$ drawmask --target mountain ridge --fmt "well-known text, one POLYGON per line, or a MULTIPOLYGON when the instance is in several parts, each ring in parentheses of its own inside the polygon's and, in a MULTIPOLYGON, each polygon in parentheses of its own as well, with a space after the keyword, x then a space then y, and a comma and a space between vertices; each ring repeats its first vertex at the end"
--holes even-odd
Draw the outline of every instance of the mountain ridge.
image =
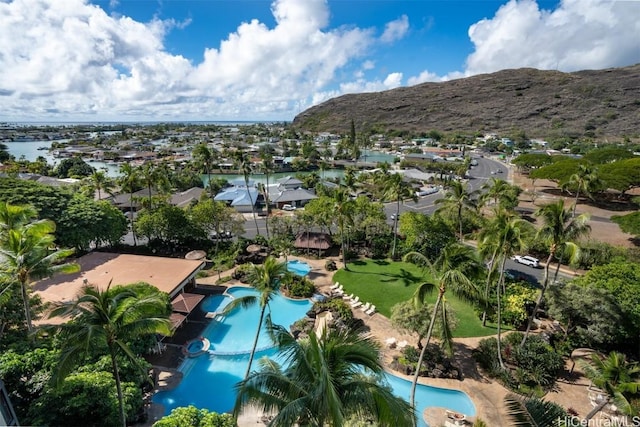
POLYGON ((640 133, 640 63, 627 67, 580 71, 568 73, 527 68, 505 70, 437 83, 430 82, 378 92, 341 95, 305 110, 294 118, 293 125, 303 130, 344 133, 349 131, 352 119, 358 131, 383 132, 393 130, 397 131, 426 132, 433 130, 444 132, 495 132, 503 134, 522 130, 530 137, 566 136, 571 137, 638 137, 640 133))

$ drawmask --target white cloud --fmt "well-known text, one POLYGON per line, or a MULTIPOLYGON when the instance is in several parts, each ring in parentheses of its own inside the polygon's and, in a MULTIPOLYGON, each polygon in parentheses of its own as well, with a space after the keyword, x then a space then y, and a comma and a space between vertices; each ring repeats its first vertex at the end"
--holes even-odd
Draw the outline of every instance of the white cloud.
POLYGON ((362 64, 362 68, 365 70, 370 70, 375 68, 375 62, 371 60, 367 60, 362 64))
POLYGON ((167 33, 185 28, 191 21, 158 20, 142 23, 125 16, 111 15, 84 0, 15 0, 9 3, 0 1, 0 96, 3 107, 2 117, 41 120, 45 118, 88 120, 93 116, 103 119, 159 120, 176 119, 290 119, 326 89, 340 69, 351 61, 364 55, 374 42, 373 29, 347 28, 327 29, 329 12, 326 0, 275 0, 270 7, 276 22, 272 28, 256 20, 240 24, 224 41, 211 40, 202 62, 195 64, 184 57, 166 52, 164 40, 167 33))
POLYGON ((389 22, 385 25, 385 29, 383 33, 380 38, 381 42, 390 43, 403 38, 407 32, 409 28, 409 20, 407 15, 403 15, 396 20, 389 22))
POLYGON ((590 0, 565 0, 553 11, 541 10, 534 0, 511 0, 498 10, 493 18, 481 20, 469 28, 469 36, 476 49, 467 59, 466 74, 470 75, 512 68, 529 67, 567 71, 604 68, 629 65, 640 61, 640 26, 638 19, 640 15, 640 2, 634 1, 590 0))

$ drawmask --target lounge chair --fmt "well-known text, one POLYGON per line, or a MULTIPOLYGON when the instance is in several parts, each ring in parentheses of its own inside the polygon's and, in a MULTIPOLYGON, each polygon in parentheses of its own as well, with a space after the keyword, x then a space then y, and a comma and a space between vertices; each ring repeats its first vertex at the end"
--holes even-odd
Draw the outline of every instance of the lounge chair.
POLYGON ((332 290, 336 290, 341 287, 339 282, 336 282, 336 283, 330 286, 331 291, 332 290))
POLYGON ((353 293, 349 295, 343 295, 343 299, 350 301, 354 298, 354 294, 353 293))
POLYGON ((351 303, 352 308, 354 308, 354 309, 359 307, 362 306, 362 302, 358 301, 354 302, 351 303))
POLYGON ((363 312, 365 312, 370 309, 371 305, 371 303, 367 302, 365 304, 360 307, 363 312))
POLYGON ((344 296, 344 290, 342 288, 338 288, 332 292, 332 295, 340 296, 344 296))
POLYGON ((408 342, 405 340, 403 340, 397 343, 397 347, 402 350, 403 349, 408 345, 408 342))
POLYGON ((359 300, 359 296, 354 296, 356 297, 352 299, 350 303, 351 306, 354 307, 356 306, 354 305, 360 302, 360 306, 362 304, 359 300))
POLYGON ((385 343, 388 348, 395 348, 397 343, 397 341, 395 337, 390 337, 385 340, 385 343))
POLYGON ((375 305, 372 304, 369 309, 365 311, 366 314, 371 316, 372 315, 376 312, 376 308, 375 305))

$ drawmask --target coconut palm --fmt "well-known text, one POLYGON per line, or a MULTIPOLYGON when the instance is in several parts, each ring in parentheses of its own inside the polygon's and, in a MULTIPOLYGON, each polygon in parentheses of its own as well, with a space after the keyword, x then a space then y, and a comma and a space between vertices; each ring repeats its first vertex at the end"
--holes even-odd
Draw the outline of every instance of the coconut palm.
POLYGON ((494 205, 499 205, 507 209, 512 210, 518 205, 518 198, 522 190, 519 186, 509 184, 508 182, 498 178, 492 178, 482 186, 483 193, 479 200, 485 205, 488 201, 492 201, 494 205))
POLYGON ((463 213, 470 211, 476 211, 478 190, 468 191, 467 185, 462 183, 459 181, 452 181, 443 198, 436 200, 436 204, 443 205, 435 211, 438 215, 442 212, 451 210, 455 212, 455 217, 457 221, 459 230, 459 236, 461 243, 463 240, 463 213))
MULTIPOLYGON (((416 290, 413 297, 414 302, 418 307, 423 305, 427 294, 437 287, 438 295, 433 310, 428 330, 425 338, 426 342, 420 353, 413 380, 410 398, 411 407, 415 407, 415 392, 422 363, 432 335, 437 316, 444 314, 441 306, 447 289, 451 290, 456 296, 468 300, 480 300, 480 293, 470 277, 475 277, 481 270, 481 265, 473 249, 466 245, 455 243, 444 248, 435 262, 431 263, 424 255, 416 252, 411 252, 404 256, 404 262, 411 262, 421 266, 429 272, 431 280, 420 285, 416 290)), ((442 324, 447 325, 446 319, 442 319, 442 324)))
POLYGON ((139 189, 140 182, 139 177, 139 171, 128 163, 125 163, 121 165, 119 170, 121 175, 119 179, 119 184, 122 189, 130 194, 129 200, 130 204, 129 217, 130 225, 133 237, 135 247, 137 244, 135 230, 133 226, 133 193, 139 189))
MULTIPOLYGON (((540 217, 543 222, 542 227, 538 230, 537 237, 542 239, 548 243, 549 247, 549 253, 545 267, 545 272, 542 287, 533 311, 529 317, 527 327, 522 340, 521 346, 524 346, 534 320, 536 314, 539 309, 550 280, 549 270, 551 261, 556 258, 558 253, 568 254, 571 261, 575 261, 579 255, 579 248, 575 241, 589 233, 590 227, 587 223, 589 216, 583 213, 577 217, 572 217, 570 211, 564 208, 564 199, 541 207, 535 212, 535 216, 540 217)), ((561 261, 559 258, 554 277, 554 282, 557 278, 561 261)))
POLYGON ((335 216, 341 237, 341 244, 342 260, 345 270, 348 270, 346 254, 347 248, 347 234, 345 229, 352 223, 352 210, 353 201, 349 199, 347 192, 342 189, 337 189, 334 195, 334 208, 335 216))
POLYGON ((111 194, 114 187, 114 184, 111 178, 108 177, 104 171, 94 171, 88 178, 88 188, 92 191, 91 198, 93 198, 94 194, 93 192, 97 191, 98 195, 98 200, 102 200, 101 194, 103 190, 110 194, 111 194))
POLYGON ((194 149, 192 153, 194 158, 202 167, 207 175, 207 181, 209 189, 210 196, 213 197, 211 182, 211 171, 215 157, 214 156, 214 152, 210 150, 207 144, 202 143, 197 145, 194 149))
POLYGON ((168 181, 165 175, 163 174, 161 169, 152 163, 146 162, 139 170, 139 178, 142 184, 147 188, 148 198, 148 209, 151 210, 154 208, 152 203, 153 199, 152 189, 155 188, 167 189, 169 185, 168 181))
POLYGON ((396 172, 395 174, 383 175, 384 179, 383 184, 385 199, 390 200, 394 200, 396 203, 396 213, 393 222, 394 226, 393 235, 392 259, 395 259, 397 238, 397 231, 400 212, 400 203, 404 200, 410 198, 416 203, 418 199, 412 187, 408 182, 404 181, 403 176, 396 172))
POLYGON ((268 305, 278 292, 279 280, 287 271, 286 264, 277 260, 276 258, 268 256, 262 265, 252 265, 251 270, 248 276, 250 282, 259 292, 258 296, 251 295, 236 299, 225 308, 225 312, 231 311, 238 307, 246 308, 258 303, 260 307, 260 316, 249 360, 244 378, 248 378, 254 357, 268 305))
POLYGON ((559 427, 567 425, 567 412, 560 406, 552 402, 547 401, 534 397, 523 397, 510 394, 505 397, 505 403, 507 407, 507 411, 512 423, 511 425, 522 427, 559 427))
POLYGON ((313 334, 302 340, 296 340, 282 326, 270 326, 270 331, 283 359, 282 366, 269 358, 260 359, 260 371, 254 372, 237 386, 238 392, 234 415, 238 415, 245 406, 254 405, 267 412, 276 414, 268 425, 286 427, 294 425, 317 426, 343 426, 348 418, 371 419, 379 425, 414 426, 415 416, 406 401, 393 395, 390 389, 380 381, 384 372, 381 362, 379 345, 372 339, 348 329, 340 330, 327 328, 320 338, 313 334))
POLYGON ((257 221, 255 209, 255 203, 251 194, 249 187, 249 178, 252 172, 252 165, 247 153, 238 148, 234 155, 234 162, 236 166, 242 173, 248 197, 251 205, 251 209, 254 222, 256 229, 257 234, 260 234, 260 232, 257 221))
MULTIPOLYGON (((73 249, 55 249, 55 238, 53 234, 55 230, 55 224, 49 220, 40 220, 33 222, 25 223, 15 222, 3 230, 0 242, 0 275, 4 276, 7 280, 19 283, 23 300, 26 324, 30 334, 33 330, 31 308, 29 298, 29 286, 36 280, 48 277, 57 272, 66 273, 78 272, 79 266, 74 263, 63 263, 61 262, 73 253, 73 249)), ((26 220, 30 214, 31 208, 27 208, 22 212, 13 211, 14 219, 22 216, 21 221, 26 220)), ((14 210, 9 205, 8 210, 14 210)))
MULTIPOLYGON (((586 376, 594 385, 605 392, 608 396, 609 400, 613 402, 622 413, 631 416, 637 415, 637 413, 631 405, 628 399, 629 395, 634 395, 640 393, 640 367, 637 363, 627 362, 625 354, 613 351, 605 358, 593 353, 590 362, 584 362, 580 364, 586 376)), ((595 415, 609 401, 605 400, 599 408, 597 407, 586 417, 587 421, 595 415)))
POLYGON ((499 363, 501 368, 505 367, 502 359, 501 346, 501 295, 504 289, 505 269, 506 260, 514 254, 526 249, 526 245, 524 237, 529 227, 527 222, 503 209, 496 208, 493 220, 481 232, 479 236, 479 246, 481 253, 491 253, 491 259, 488 271, 484 297, 488 300, 488 295, 489 283, 496 264, 500 263, 499 276, 496 282, 497 310, 497 354, 499 363))
POLYGON ((263 193, 265 202, 267 217, 265 224, 267 239, 270 239, 270 236, 268 220, 270 212, 269 193, 269 179, 270 173, 272 173, 274 169, 274 165, 273 156, 267 152, 261 153, 262 166, 262 170, 265 174, 266 184, 263 189, 263 193))
POLYGON ((575 199, 572 211, 572 216, 575 217, 577 204, 581 193, 585 194, 590 198, 592 198, 591 191, 599 186, 601 182, 597 174, 597 170, 586 164, 580 164, 578 167, 578 171, 570 176, 568 181, 561 186, 562 190, 572 189, 576 191, 575 199))
POLYGON ((84 286, 75 300, 58 304, 49 317, 62 316, 71 316, 73 320, 60 326, 62 343, 57 375, 56 379, 59 384, 73 368, 83 361, 88 353, 100 350, 107 352, 111 358, 112 372, 115 381, 119 404, 122 425, 126 427, 126 417, 117 356, 122 355, 137 364, 136 358, 128 344, 130 340, 143 335, 156 333, 166 335, 171 335, 171 324, 166 299, 159 293, 138 293, 132 286, 120 286, 112 288, 108 286, 106 290, 100 290, 91 286, 84 286))

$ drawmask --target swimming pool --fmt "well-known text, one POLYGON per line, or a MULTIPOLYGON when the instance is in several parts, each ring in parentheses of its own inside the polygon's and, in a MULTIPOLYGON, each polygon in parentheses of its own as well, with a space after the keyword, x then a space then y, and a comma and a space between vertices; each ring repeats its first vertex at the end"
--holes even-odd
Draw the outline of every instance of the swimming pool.
MULTIPOLYGON (((234 310, 225 317, 219 316, 208 325, 202 335, 212 343, 209 352, 199 357, 186 359, 179 368, 183 374, 183 378, 178 387, 170 391, 157 392, 153 397, 153 402, 164 405, 166 415, 176 407, 192 405, 220 413, 232 411, 235 401, 235 385, 243 379, 257 326, 260 308, 257 304, 249 308, 234 310)), ((426 426, 421 415, 426 407, 439 406, 471 416, 475 416, 476 410, 469 396, 460 391, 433 387, 419 384, 416 391, 416 405, 418 409, 419 426, 426 426)), ((290 300, 278 294, 272 301, 267 309, 271 314, 273 322, 287 327, 305 315, 313 304, 307 300, 290 300)), ((258 344, 258 349, 263 349, 256 353, 254 365, 259 358, 266 356, 278 360, 278 354, 263 328, 258 344)), ((408 400, 410 394, 411 382, 387 373, 386 377, 395 394, 408 400)), ((258 295, 253 288, 233 287, 227 290, 228 294, 236 298, 246 295, 258 295)))
POLYGON ((295 274, 300 276, 304 276, 308 275, 311 270, 311 266, 307 263, 303 261, 296 260, 292 260, 287 262, 287 270, 295 274))
POLYGON ((220 312, 232 301, 231 297, 224 295, 210 295, 205 298, 202 302, 200 306, 201 310, 205 312, 220 312))

